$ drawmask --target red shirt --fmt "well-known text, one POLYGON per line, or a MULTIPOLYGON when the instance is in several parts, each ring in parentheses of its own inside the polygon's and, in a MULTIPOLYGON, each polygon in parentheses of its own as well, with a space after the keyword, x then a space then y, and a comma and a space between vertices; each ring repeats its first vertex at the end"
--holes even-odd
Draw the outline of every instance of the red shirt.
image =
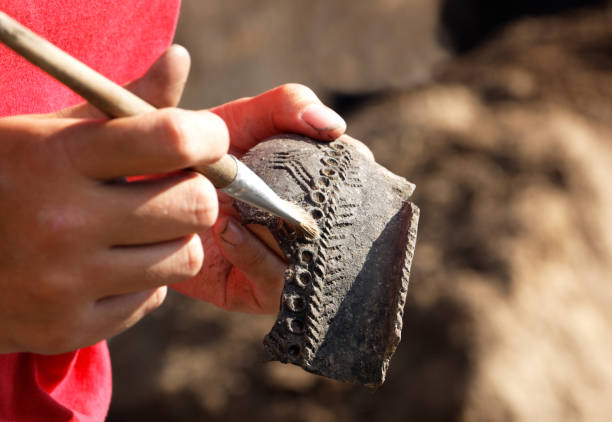
MULTIPOLYGON (((111 79, 122 84, 141 76, 153 62, 169 45, 174 35, 180 0, 0 0, 0 9, 20 22, 111 79)), ((82 101, 78 96, 0 44, 0 116, 54 111, 82 101)))
MULTIPOLYGON (((0 9, 6 13, 108 77, 122 84, 141 76, 172 42, 181 0, 0 0, 0 9)), ((104 420, 108 409, 111 393, 111 375, 110 360, 106 343, 102 343, 74 352, 52 356, 45 356, 28 353, 8 354, 0 355, 0 421, 84 421, 91 422, 104 420)), ((0 44, 0 116, 50 112, 82 101, 78 96, 4 47, 0 44)))

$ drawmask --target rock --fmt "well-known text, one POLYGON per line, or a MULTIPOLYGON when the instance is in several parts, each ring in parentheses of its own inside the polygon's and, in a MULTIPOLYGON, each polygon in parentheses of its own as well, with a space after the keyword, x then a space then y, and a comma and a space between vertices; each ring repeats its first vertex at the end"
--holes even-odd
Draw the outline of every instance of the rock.
POLYGON ((314 239, 303 236, 277 218, 243 203, 235 203, 243 222, 267 226, 278 243, 289 266, 286 272, 279 316, 263 344, 270 359, 301 366, 308 371, 335 379, 372 386, 380 386, 384 381, 390 359, 400 341, 403 313, 417 232, 418 208, 407 200, 415 189, 412 184, 381 167, 347 140, 341 138, 332 142, 321 142, 302 137, 285 135, 268 139, 253 148, 240 159, 286 200, 299 205, 311 215, 319 226, 320 235, 314 239))

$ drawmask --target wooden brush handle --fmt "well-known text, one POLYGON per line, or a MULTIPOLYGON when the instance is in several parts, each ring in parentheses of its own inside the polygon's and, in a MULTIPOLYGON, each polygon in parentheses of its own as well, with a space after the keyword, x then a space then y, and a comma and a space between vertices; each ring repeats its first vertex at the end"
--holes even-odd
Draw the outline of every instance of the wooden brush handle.
MULTIPOLYGON (((70 55, 34 33, 4 13, 0 11, 0 40, 13 50, 38 67, 70 88, 101 111, 111 117, 124 117, 142 114, 157 110, 152 105, 105 77, 70 55)), ((226 155, 213 164, 196 167, 196 170, 203 174, 219 189, 226 187, 234 180, 237 170, 235 161, 230 156, 226 155)))

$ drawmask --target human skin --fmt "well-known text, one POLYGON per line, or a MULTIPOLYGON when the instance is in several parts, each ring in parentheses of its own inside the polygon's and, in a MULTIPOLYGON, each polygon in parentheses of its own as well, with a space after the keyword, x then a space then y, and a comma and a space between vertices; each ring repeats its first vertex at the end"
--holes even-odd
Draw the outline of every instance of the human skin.
POLYGON ((0 336, 0 353, 23 352, 60 353, 91 345, 127 329, 163 302, 168 284, 198 299, 206 300, 231 311, 275 313, 283 283, 284 261, 233 218, 228 198, 219 199, 213 185, 201 174, 183 169, 214 162, 228 151, 239 155, 263 139, 281 132, 293 132, 324 140, 335 139, 345 131, 343 119, 322 104, 310 89, 296 84, 285 85, 251 98, 244 98, 209 110, 189 111, 176 108, 189 73, 189 55, 183 47, 173 46, 157 61, 143 78, 129 85, 129 89, 161 109, 145 115, 109 120, 86 103, 46 115, 17 116, 0 119, 0 336), (122 177, 142 175, 162 175, 125 184, 122 177))

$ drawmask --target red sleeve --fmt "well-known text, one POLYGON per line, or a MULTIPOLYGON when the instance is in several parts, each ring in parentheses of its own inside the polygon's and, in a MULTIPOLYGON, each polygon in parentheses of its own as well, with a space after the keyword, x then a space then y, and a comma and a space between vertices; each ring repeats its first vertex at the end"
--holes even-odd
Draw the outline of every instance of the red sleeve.
POLYGON ((37 421, 55 422, 75 421, 84 422, 104 421, 108 408, 112 389, 110 360, 106 343, 102 342, 97 345, 60 355, 46 356, 27 353, 0 355, 0 421, 39 422, 37 421))
MULTIPOLYGON (((27 0, 0 0, 0 9, 20 22, 111 79, 122 84, 141 76, 153 62, 169 45, 173 37, 181 0, 27 0)), ((33 113, 47 113, 82 101, 78 96, 0 44, 0 116, 33 113)))
MULTIPOLYGON (((33 0, 0 0, 0 9, 113 80, 122 84, 141 76, 172 42, 181 0, 33 0)), ((51 422, 70 421, 91 422, 104 420, 111 397, 111 371, 108 351, 105 341, 94 346, 62 355, 44 356, 26 353, 0 355, 0 421, 46 421, 51 422)), ((50 112, 83 101, 77 96, 0 44, 0 116, 50 112)))

